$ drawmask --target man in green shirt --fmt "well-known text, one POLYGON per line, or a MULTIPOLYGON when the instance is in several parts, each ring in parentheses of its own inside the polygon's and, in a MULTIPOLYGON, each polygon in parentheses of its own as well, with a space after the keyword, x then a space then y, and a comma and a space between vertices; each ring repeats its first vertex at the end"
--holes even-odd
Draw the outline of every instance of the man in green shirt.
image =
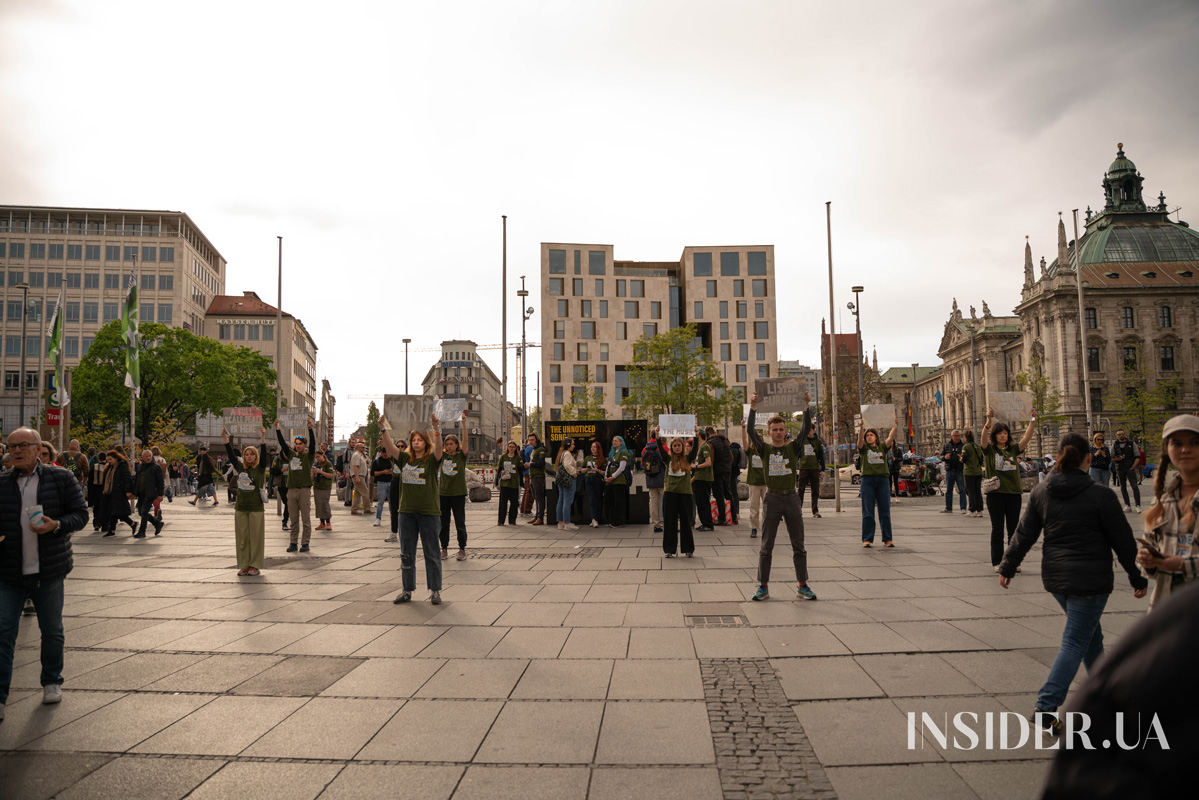
POLYGON ((814 428, 808 430, 808 436, 801 440, 802 452, 799 464, 798 496, 801 509, 803 504, 805 488, 810 486, 812 494, 811 508, 813 517, 821 518, 818 507, 820 480, 824 465, 823 443, 814 428))
POLYGON ((692 482, 700 525, 696 528, 696 532, 714 531, 710 499, 714 477, 712 446, 708 442, 708 436, 705 430, 697 427, 696 432, 699 444, 696 462, 693 466, 693 473, 692 482))
POLYGON ((312 475, 313 455, 309 452, 311 444, 316 438, 313 429, 313 420, 308 418, 308 440, 298 436, 294 440, 294 451, 287 446, 277 418, 274 425, 282 456, 288 465, 287 480, 287 502, 291 525, 290 530, 290 542, 287 552, 296 552, 299 538, 302 518, 303 537, 298 548, 300 552, 308 552, 312 529, 311 521, 312 475))
POLYGON ((773 548, 779 522, 785 520, 793 550, 793 559, 798 585, 797 592, 804 600, 816 600, 817 596, 807 585, 808 574, 801 506, 796 489, 800 459, 802 455, 801 443, 807 440, 812 429, 811 423, 810 396, 806 394, 801 432, 796 440, 786 441, 786 421, 776 414, 768 422, 769 442, 765 442, 755 429, 758 395, 755 391, 750 400, 750 411, 746 429, 756 452, 762 455, 766 488, 765 507, 758 573, 759 586, 751 599, 758 601, 767 599, 773 548))

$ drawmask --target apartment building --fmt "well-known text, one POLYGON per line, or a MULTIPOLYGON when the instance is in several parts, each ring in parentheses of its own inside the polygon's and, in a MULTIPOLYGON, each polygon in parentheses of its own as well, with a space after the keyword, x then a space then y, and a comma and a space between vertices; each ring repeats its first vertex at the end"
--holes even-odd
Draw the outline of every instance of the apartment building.
POLYGON ((541 243, 542 404, 551 419, 560 419, 563 407, 589 378, 600 397, 610 419, 630 416, 619 405, 629 392, 628 370, 636 340, 690 323, 697 327, 697 344, 710 352, 732 390, 744 398, 752 392, 754 379, 771 377, 777 360, 774 246, 686 246, 678 261, 656 262, 615 260, 613 245, 541 243))
MULTIPOLYGON (((470 454, 491 456, 497 453, 495 441, 499 436, 507 437, 503 415, 504 405, 501 382, 491 369, 478 355, 476 342, 468 340, 448 340, 442 342, 440 358, 428 370, 421 383, 423 395, 451 399, 462 399, 466 401, 468 438, 467 449, 470 454)), ((460 422, 456 420, 442 420, 442 430, 447 433, 459 431, 460 422)), ((507 418, 510 422, 514 417, 510 412, 507 418)))
POLYGON ((0 205, 0 273, 2 277, 0 370, 4 375, 4 388, 0 400, 0 415, 9 431, 16 427, 22 390, 28 417, 39 412, 53 369, 45 354, 49 344, 45 329, 59 295, 63 295, 65 322, 64 363, 69 371, 87 353, 99 327, 120 317, 131 271, 137 270, 141 321, 181 326, 203 336, 205 311, 212 297, 223 292, 226 279, 226 260, 186 213, 175 211, 81 208, 0 205), (21 376, 21 355, 25 354, 25 376, 21 376))

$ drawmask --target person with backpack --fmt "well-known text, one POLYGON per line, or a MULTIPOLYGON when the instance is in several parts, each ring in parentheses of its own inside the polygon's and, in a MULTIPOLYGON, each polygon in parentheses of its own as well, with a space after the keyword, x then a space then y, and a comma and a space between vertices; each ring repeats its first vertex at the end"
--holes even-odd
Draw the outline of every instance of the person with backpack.
POLYGON ((663 458, 659 443, 658 428, 651 431, 650 438, 642 452, 642 463, 646 478, 646 488, 649 495, 649 511, 650 521, 654 532, 663 532, 662 506, 665 483, 665 472, 663 468, 663 458))
POLYGON ((574 497, 577 487, 578 469, 576 457, 574 453, 575 445, 574 440, 568 437, 563 440, 555 458, 555 487, 558 493, 556 508, 557 527, 559 530, 576 531, 580 528, 571 521, 574 497))
POLYGON ((740 500, 738 490, 741 472, 748 463, 743 446, 738 441, 730 441, 729 445, 731 456, 731 465, 728 488, 728 492, 732 511, 732 519, 734 524, 739 523, 739 506, 740 500))
POLYGON ((727 438, 715 430, 712 426, 708 426, 706 430, 707 442, 712 454, 712 483, 711 490, 716 503, 716 514, 713 521, 713 525, 726 525, 726 495, 730 478, 732 457, 729 442, 727 438))

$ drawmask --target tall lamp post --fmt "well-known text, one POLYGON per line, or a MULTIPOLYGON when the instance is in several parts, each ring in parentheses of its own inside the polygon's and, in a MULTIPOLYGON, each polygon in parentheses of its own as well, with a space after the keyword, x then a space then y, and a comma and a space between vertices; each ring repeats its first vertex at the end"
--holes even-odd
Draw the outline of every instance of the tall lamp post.
POLYGON ((917 379, 917 373, 918 363, 912 363, 913 381, 913 385, 912 396, 913 400, 912 413, 913 438, 916 454, 919 455, 919 439, 918 416, 917 379))
POLYGON ((521 396, 522 442, 527 441, 528 436, 527 381, 527 349, 526 322, 532 316, 534 309, 525 305, 526 299, 529 293, 525 288, 525 276, 521 275, 521 289, 516 292, 521 299, 522 310, 521 315, 522 320, 521 359, 521 396))
POLYGON ((19 283, 14 288, 23 290, 22 317, 22 325, 20 375, 20 394, 18 427, 25 427, 28 423, 25 413, 26 377, 27 328, 28 308, 28 291, 30 287, 27 283, 19 283))
POLYGON ((862 363, 864 356, 862 349, 862 343, 860 325, 860 293, 864 291, 864 287, 860 286, 853 286, 851 289, 855 296, 855 301, 848 303, 848 307, 855 317, 855 321, 857 344, 858 378, 859 411, 864 402, 863 391, 863 367, 862 363))
POLYGON ((409 360, 408 353, 411 340, 410 338, 403 338, 402 341, 405 347, 405 395, 409 394, 409 360))

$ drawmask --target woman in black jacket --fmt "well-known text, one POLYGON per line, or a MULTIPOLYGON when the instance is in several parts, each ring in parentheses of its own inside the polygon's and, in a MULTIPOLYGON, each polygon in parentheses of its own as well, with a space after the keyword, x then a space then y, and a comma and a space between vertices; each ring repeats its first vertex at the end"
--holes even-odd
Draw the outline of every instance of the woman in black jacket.
POLYGON ((1056 734, 1062 730, 1057 718, 1040 712, 1055 712, 1065 700, 1067 691, 1081 661, 1089 672, 1103 652, 1101 618, 1105 604, 1114 587, 1111 554, 1113 550, 1128 575, 1136 598, 1144 598, 1149 584, 1136 565, 1136 547, 1130 527, 1113 492, 1095 483, 1087 473, 1092 458, 1088 441, 1078 433, 1066 433, 1060 440, 1058 461, 1049 478, 1032 489, 1029 504, 999 568, 1001 586, 1006 589, 1026 554, 1044 530, 1042 577, 1044 588, 1052 594, 1067 616, 1059 652, 1038 695, 1032 721, 1056 734))
POLYGON ((101 497, 97 509, 97 515, 101 517, 105 537, 114 536, 117 522, 125 522, 130 526, 132 532, 136 532, 136 524, 131 518, 131 506, 129 500, 133 495, 134 486, 128 461, 119 451, 113 450, 106 454, 107 466, 105 470, 101 497))

